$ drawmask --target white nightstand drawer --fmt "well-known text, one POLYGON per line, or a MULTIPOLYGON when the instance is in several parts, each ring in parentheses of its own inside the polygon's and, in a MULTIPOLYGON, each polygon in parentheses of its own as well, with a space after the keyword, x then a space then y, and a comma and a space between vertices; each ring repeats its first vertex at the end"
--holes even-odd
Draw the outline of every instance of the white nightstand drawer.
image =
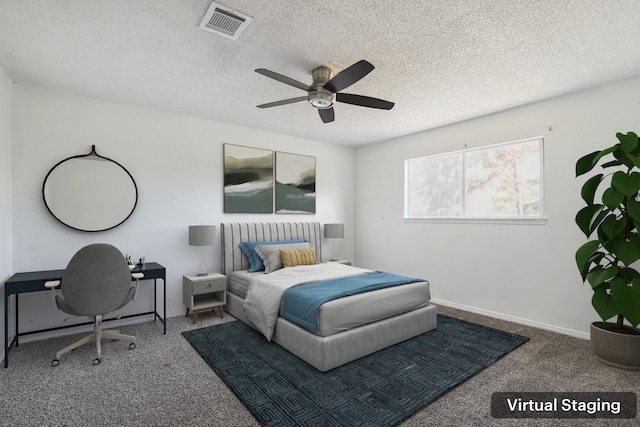
POLYGON ((196 295, 207 293, 217 292, 226 290, 226 277, 217 278, 195 281, 193 283, 193 294, 196 295))

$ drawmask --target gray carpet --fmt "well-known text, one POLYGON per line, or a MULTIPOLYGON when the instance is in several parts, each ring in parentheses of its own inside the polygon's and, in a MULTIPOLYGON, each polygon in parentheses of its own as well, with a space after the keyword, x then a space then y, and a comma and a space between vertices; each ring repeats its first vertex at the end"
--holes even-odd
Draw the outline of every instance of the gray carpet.
MULTIPOLYGON (((9 369, 0 368, 0 425, 17 426, 149 426, 161 425, 258 426, 258 422, 193 349, 181 335, 182 331, 234 320, 228 315, 223 321, 213 312, 200 313, 197 326, 183 317, 169 318, 167 336, 162 336, 160 323, 148 322, 120 328, 122 332, 137 335, 138 349, 128 350, 125 342, 106 342, 103 347, 103 363, 97 366, 91 365, 94 357, 92 346, 85 346, 63 357, 58 368, 50 368, 50 362, 56 350, 63 347, 76 337, 61 337, 21 344, 10 353, 9 369)), ((529 419, 525 420, 493 419, 490 412, 491 393, 495 391, 627 391, 640 392, 640 372, 626 371, 603 365, 592 356, 588 341, 440 306, 440 313, 530 337, 530 341, 512 352, 417 413, 400 425, 406 427, 431 425, 448 426, 638 426, 640 420, 579 420, 529 419)))

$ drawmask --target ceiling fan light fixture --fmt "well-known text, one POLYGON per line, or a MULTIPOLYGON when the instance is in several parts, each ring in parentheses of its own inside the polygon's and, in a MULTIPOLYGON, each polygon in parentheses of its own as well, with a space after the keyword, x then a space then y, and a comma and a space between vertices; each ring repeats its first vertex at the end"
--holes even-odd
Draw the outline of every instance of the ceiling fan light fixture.
POLYGON ((314 107, 320 109, 324 109, 332 107, 333 103, 329 100, 321 99, 312 99, 309 103, 314 107))
POLYGON ((310 92, 308 97, 308 101, 313 108, 322 109, 327 109, 332 107, 335 100, 335 94, 325 92, 321 91, 315 92, 310 92))

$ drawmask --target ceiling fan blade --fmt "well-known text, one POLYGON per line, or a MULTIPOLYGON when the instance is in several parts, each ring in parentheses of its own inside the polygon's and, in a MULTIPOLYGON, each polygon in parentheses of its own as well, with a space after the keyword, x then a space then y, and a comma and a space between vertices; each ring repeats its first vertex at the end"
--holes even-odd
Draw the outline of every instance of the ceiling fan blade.
POLYGON ((323 122, 324 123, 328 123, 333 122, 335 117, 333 108, 329 108, 327 109, 318 109, 319 114, 323 122))
POLYGON ((299 97, 282 100, 269 103, 263 104, 256 106, 259 108, 267 108, 285 105, 298 102, 305 101, 307 100, 307 96, 301 96, 303 97, 299 97))
POLYGON ((375 67, 370 63, 365 60, 361 60, 340 72, 325 84, 323 87, 331 92, 336 93, 350 86, 358 81, 372 71, 375 67))
POLYGON ((254 70, 257 72, 265 76, 286 84, 303 90, 307 92, 311 90, 311 87, 305 84, 298 81, 272 71, 262 68, 254 70))
POLYGON ((395 104, 391 102, 385 100, 359 95, 343 93, 336 93, 336 101, 349 104, 366 107, 373 108, 388 110, 392 109, 395 104))

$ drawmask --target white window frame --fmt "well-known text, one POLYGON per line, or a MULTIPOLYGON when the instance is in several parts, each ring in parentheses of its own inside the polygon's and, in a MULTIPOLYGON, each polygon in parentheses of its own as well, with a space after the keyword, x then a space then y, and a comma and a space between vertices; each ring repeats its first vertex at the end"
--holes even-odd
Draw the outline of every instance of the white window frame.
POLYGON ((404 160, 404 222, 424 222, 477 223, 535 224, 545 224, 547 219, 545 215, 544 197, 545 193, 544 176, 544 137, 539 136, 530 138, 489 145, 480 147, 449 152, 409 159, 404 160), (532 141, 539 141, 540 198, 539 203, 539 215, 535 216, 494 216, 480 217, 468 216, 465 214, 467 198, 466 190, 466 154, 484 150, 488 150, 507 145, 512 145, 531 142, 532 141), (461 190, 463 199, 462 204, 463 213, 459 216, 436 216, 414 217, 409 217, 409 163, 418 160, 443 156, 457 155, 462 153, 462 188, 461 190))

